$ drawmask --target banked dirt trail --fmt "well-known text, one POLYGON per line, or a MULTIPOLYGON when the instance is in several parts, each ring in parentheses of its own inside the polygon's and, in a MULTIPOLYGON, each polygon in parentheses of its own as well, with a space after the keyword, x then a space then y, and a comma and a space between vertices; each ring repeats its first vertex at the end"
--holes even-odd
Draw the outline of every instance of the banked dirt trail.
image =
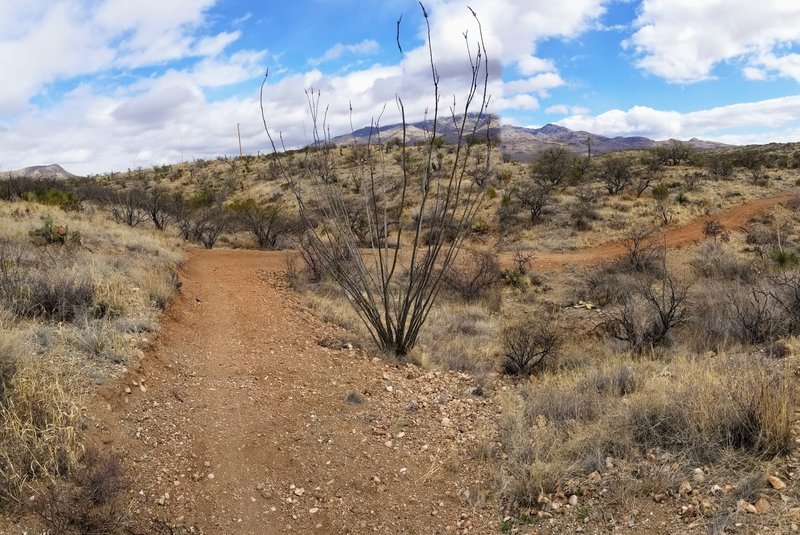
MULTIPOLYGON (((474 446, 492 438, 499 404, 496 392, 481 398, 468 393, 475 380, 464 374, 437 372, 381 361, 345 347, 348 334, 317 319, 304 308, 284 282, 285 254, 253 251, 189 249, 181 277, 182 291, 165 315, 158 339, 135 369, 101 390, 90 412, 93 423, 91 439, 123 455, 133 479, 135 533, 275 534, 280 533, 485 533, 498 531, 497 504, 485 491, 493 487, 492 467, 473 456, 474 446)), ((587 265, 611 259, 623 251, 617 243, 582 251, 537 254, 533 265, 555 269, 568 265, 587 265)), ((785 195, 748 203, 716 217, 731 229, 744 223, 751 216, 789 197, 785 195)), ((701 239, 703 219, 667 233, 667 244, 677 246, 701 239)))

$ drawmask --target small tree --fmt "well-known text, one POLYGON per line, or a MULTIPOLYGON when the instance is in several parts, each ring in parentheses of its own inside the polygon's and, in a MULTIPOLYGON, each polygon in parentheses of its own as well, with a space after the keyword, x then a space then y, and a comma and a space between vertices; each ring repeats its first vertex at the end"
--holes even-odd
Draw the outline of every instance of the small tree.
POLYGON ((212 249, 221 235, 226 231, 230 230, 232 221, 228 212, 223 209, 221 205, 215 205, 210 207, 202 208, 195 213, 191 232, 193 237, 202 243, 205 248, 212 249))
POLYGON ((140 200, 141 209, 147 214, 151 221, 158 230, 164 230, 169 222, 172 220, 172 204, 174 200, 166 190, 160 187, 155 187, 141 195, 140 200))
POLYGON ((630 158, 620 155, 614 155, 606 158, 599 167, 598 172, 598 177, 603 184, 610 195, 615 195, 624 191, 631 183, 633 162, 630 158))
POLYGON ((295 196, 310 248, 319 264, 344 290, 352 306, 379 347, 397 356, 405 356, 414 345, 440 290, 444 275, 455 261, 483 198, 483 189, 470 179, 471 154, 476 150, 486 151, 481 165, 489 166, 491 118, 486 112, 488 101, 488 62, 479 20, 471 9, 478 29, 477 48, 472 49, 469 34, 464 33, 470 60, 467 93, 459 116, 452 110, 449 121, 456 133, 451 155, 436 172, 432 172, 441 138, 439 80, 431 44, 428 12, 420 5, 428 30, 428 48, 432 79, 433 99, 426 125, 426 138, 418 150, 423 166, 415 166, 408 156, 411 151, 403 100, 398 96, 397 104, 403 126, 399 146, 400 179, 396 184, 382 165, 382 148, 378 121, 372 123, 363 166, 357 167, 356 178, 368 216, 370 241, 375 247, 368 253, 362 254, 350 224, 351 218, 343 198, 341 185, 336 182, 336 163, 325 112, 320 110, 320 94, 312 90, 308 94, 313 142, 304 152, 303 180, 291 173, 287 163, 277 152, 281 138, 272 137, 267 122, 262 90, 261 108, 265 129, 275 155, 276 168, 295 196), (380 193, 390 187, 397 189, 391 205, 380 193), (398 215, 406 216, 412 225, 407 229, 398 215), (485 144, 469 143, 480 137, 487 139, 485 144), (390 234, 399 247, 392 247, 387 238, 390 234))
POLYGON ((665 184, 661 183, 652 188, 652 195, 655 203, 654 206, 654 210, 664 226, 668 226, 672 220, 674 213, 670 205, 669 187, 665 184))
POLYGON ((554 357, 562 341, 559 331, 553 318, 543 321, 530 319, 509 325, 504 328, 501 335, 501 341, 504 359, 502 365, 504 371, 509 374, 518 375, 530 375, 541 370, 548 360, 554 357))
POLYGON ((529 212, 531 224, 539 222, 544 210, 552 204, 552 195, 551 190, 535 183, 527 182, 515 188, 514 193, 520 204, 524 208, 529 212))
POLYGON ((531 178, 541 189, 550 190, 556 189, 562 187, 567 178, 570 176, 574 163, 575 155, 567 149, 562 147, 555 147, 546 149, 538 155, 531 165, 531 178))
POLYGON ((226 208, 233 218, 233 222, 237 228, 249 232, 261 249, 276 249, 279 245, 279 241, 292 229, 291 221, 282 203, 260 203, 253 199, 232 201, 226 208))
POLYGON ((716 244, 718 240, 724 242, 730 241, 730 234, 722 223, 719 220, 713 219, 708 221, 704 224, 703 233, 705 237, 712 240, 716 244))
POLYGON ((695 152, 689 144, 676 140, 671 140, 663 144, 658 145, 650 150, 653 157, 664 165, 671 166, 675 166, 684 163, 688 163, 695 157, 695 152))

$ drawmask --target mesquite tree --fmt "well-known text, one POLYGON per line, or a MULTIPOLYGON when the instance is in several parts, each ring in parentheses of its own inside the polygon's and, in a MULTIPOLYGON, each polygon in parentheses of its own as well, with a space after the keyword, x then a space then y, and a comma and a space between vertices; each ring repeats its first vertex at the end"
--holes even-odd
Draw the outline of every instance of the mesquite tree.
POLYGON ((412 143, 408 136, 408 123, 402 97, 395 97, 403 132, 384 147, 379 128, 380 117, 372 122, 369 139, 360 149, 355 179, 359 205, 357 212, 345 198, 337 170, 336 149, 330 141, 327 109, 321 110, 319 92, 307 91, 313 139, 305 151, 299 174, 291 170, 279 152, 285 149, 282 136, 273 137, 268 126, 263 96, 267 76, 262 84, 261 105, 264 127, 271 143, 276 168, 295 195, 301 219, 307 230, 308 244, 320 265, 344 290, 348 299, 379 347, 398 356, 403 356, 413 347, 442 286, 445 275, 456 260, 483 198, 482 181, 475 181, 475 165, 489 166, 491 117, 488 113, 488 64, 480 22, 472 9, 478 31, 477 49, 472 48, 469 33, 464 34, 471 71, 466 94, 457 111, 454 104, 447 115, 440 113, 439 77, 434 57, 427 11, 420 3, 427 27, 433 103, 426 115, 425 143, 412 143), (443 121, 450 121, 456 134, 447 158, 441 157, 443 121), (388 170, 387 148, 400 151, 395 160, 400 169, 399 178, 388 170), (354 233, 354 217, 366 219, 367 230, 354 233), (477 150, 486 150, 485 158, 469 158, 477 150))

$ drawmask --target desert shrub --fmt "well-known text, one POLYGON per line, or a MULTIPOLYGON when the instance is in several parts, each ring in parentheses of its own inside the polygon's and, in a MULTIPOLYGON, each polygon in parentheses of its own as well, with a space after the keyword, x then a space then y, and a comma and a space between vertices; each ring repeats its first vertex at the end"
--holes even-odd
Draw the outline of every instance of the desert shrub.
POLYGON ((267 249, 275 249, 279 247, 284 236, 292 230, 293 224, 282 204, 270 204, 260 203, 253 199, 235 201, 226 206, 226 210, 233 216, 233 223, 239 229, 249 232, 260 248, 267 249))
POLYGON ((581 298, 591 302, 599 306, 606 306, 610 304, 621 302, 630 291, 636 276, 626 272, 617 270, 614 265, 610 265, 601 267, 592 271, 585 281, 585 287, 581 294, 581 298))
POLYGON ((642 276, 635 278, 630 292, 622 298, 620 306, 608 312, 609 319, 603 324, 604 330, 613 338, 624 342, 637 353, 667 343, 670 332, 676 327, 686 322, 688 313, 687 304, 689 285, 681 282, 668 273, 654 281, 642 276))
POLYGON ((128 189, 126 190, 113 192, 109 191, 106 203, 111 216, 117 223, 121 223, 134 228, 148 219, 148 214, 143 208, 143 193, 137 189, 128 189))
POLYGON ((770 291, 771 295, 781 307, 783 311, 785 330, 784 334, 791 335, 795 335, 800 334, 800 271, 787 271, 778 273, 770 278, 771 289, 770 291))
POLYGON ((760 344, 774 340, 785 332, 787 318, 773 288, 765 281, 758 284, 734 287, 725 292, 724 303, 730 316, 732 334, 741 342, 751 344, 760 344))
POLYGON ((791 268, 800 264, 800 258, 795 251, 781 247, 779 247, 772 250, 769 254, 770 259, 778 266, 781 268, 791 268))
POLYGON ((553 200, 551 190, 533 182, 527 182, 519 185, 513 189, 513 193, 522 207, 529 212, 531 224, 540 222, 546 208, 552 204, 553 200))
POLYGON ((466 301, 475 300, 486 294, 500 283, 502 276, 496 254, 490 252, 470 251, 462 261, 454 263, 444 275, 445 285, 466 301))
POLYGON ((629 271, 640 273, 661 274, 662 270, 665 252, 663 247, 658 242, 659 237, 653 229, 645 227, 632 229, 627 232, 623 240, 625 251, 624 262, 615 265, 618 271, 629 271))
POLYGON ((712 369, 696 370, 694 375, 681 377, 677 384, 664 385, 655 392, 644 392, 628 405, 627 421, 633 440, 646 449, 657 447, 676 452, 702 462, 716 459, 721 451, 733 449, 761 457, 771 457, 787 452, 791 444, 792 402, 789 384, 782 376, 770 373, 758 366, 752 366, 734 374, 712 369), (726 403, 720 403, 719 399, 731 399, 726 403))
POLYGON ((598 177, 610 195, 616 195, 622 193, 631 183, 633 176, 633 160, 627 156, 617 155, 613 155, 605 158, 602 162, 597 171, 598 177))
POLYGON ((572 388, 549 384, 538 386, 524 387, 520 389, 521 401, 526 420, 532 424, 546 425, 550 424, 560 427, 594 420, 601 414, 601 401, 596 392, 590 389, 584 390, 579 386, 572 388))
POLYGON ((705 237, 710 239, 715 242, 719 241, 726 242, 730 241, 730 234, 722 223, 719 220, 713 219, 712 220, 706 221, 703 228, 703 233, 705 237))
POLYGON ((68 480, 57 480, 50 483, 31 505, 32 509, 54 533, 85 535, 108 535, 128 533, 126 526, 130 511, 130 500, 125 497, 131 485, 123 468, 121 458, 113 453, 102 453, 95 448, 88 448, 68 480))
POLYGON ((711 176, 716 180, 730 178, 734 169, 734 164, 733 160, 730 156, 723 154, 717 154, 709 157, 706 162, 706 168, 711 176))
POLYGON ((755 271, 753 263, 741 258, 728 248, 714 242, 708 242, 701 245, 691 263, 698 273, 704 277, 728 280, 751 282, 755 276, 755 271))
POLYGON ((549 192, 563 186, 572 169, 575 156, 572 152, 563 147, 555 147, 546 149, 540 153, 532 163, 530 176, 533 182, 541 189, 549 192))
POLYGON ((213 206, 201 209, 196 212, 192 225, 191 233, 194 239, 198 240, 206 249, 212 249, 221 235, 230 229, 232 221, 230 215, 219 206, 213 206))
POLYGON ((31 317, 40 317, 59 322, 69 322, 88 313, 93 308, 95 293, 92 281, 85 277, 70 273, 60 273, 54 274, 38 273, 29 279, 27 286, 27 302, 23 311, 23 315, 31 317))
POLYGON ((601 394, 606 395, 626 396, 639 390, 643 383, 643 378, 629 365, 624 364, 610 369, 596 369, 579 382, 578 390, 583 391, 595 391, 601 394))
POLYGON ((501 333, 501 340, 503 355, 502 368, 505 373, 515 375, 528 375, 542 371, 545 366, 556 354, 562 341, 562 337, 555 320, 555 318, 528 319, 507 325, 501 333))

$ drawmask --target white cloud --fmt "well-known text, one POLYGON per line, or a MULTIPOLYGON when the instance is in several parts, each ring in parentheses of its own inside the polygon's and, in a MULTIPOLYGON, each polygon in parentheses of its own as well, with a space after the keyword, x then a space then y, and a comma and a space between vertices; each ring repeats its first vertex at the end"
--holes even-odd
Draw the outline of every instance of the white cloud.
POLYGON ((644 106, 636 106, 626 111, 616 109, 605 112, 596 116, 576 115, 560 120, 558 124, 576 130, 583 130, 607 136, 628 135, 641 135, 656 139, 701 137, 705 139, 729 142, 735 139, 759 139, 763 141, 775 141, 774 130, 768 134, 743 134, 737 133, 743 129, 757 130, 762 129, 790 128, 800 121, 800 95, 753 102, 737 104, 684 113, 674 111, 658 110, 644 106))
POLYGON ((562 86, 565 82, 558 73, 553 72, 549 72, 530 77, 526 79, 507 82, 504 85, 504 90, 512 94, 529 93, 535 93, 541 96, 547 96, 548 90, 562 86))
POLYGON ((800 58, 795 54, 780 54, 787 44, 800 44, 800 2, 784 0, 763 0, 755 3, 749 0, 643 0, 636 23, 637 30, 624 44, 638 55, 637 66, 671 82, 680 83, 692 83, 714 77, 713 68, 721 62, 743 60, 749 69, 744 74, 750 78, 766 71, 800 81, 800 58))
POLYGON ((580 106, 570 106, 562 104, 552 105, 545 109, 545 112, 549 114, 560 115, 584 115, 589 112, 588 108, 580 106))
MULTIPOLYGON (((75 172, 84 173, 179 161, 182 146, 186 159, 237 153, 235 125, 240 122, 245 149, 253 152, 266 147, 258 106, 258 78, 262 75, 268 55, 262 50, 226 51, 241 38, 242 30, 209 32, 206 18, 214 0, 1 0, 0 9, 0 69, 16 82, 0 86, 0 109, 14 113, 0 120, 1 167, 9 168, 40 163, 44 153, 75 172), (83 82, 49 108, 30 103, 53 83, 99 73, 103 76, 83 82), (244 98, 224 87, 252 81, 253 91, 244 98), (156 72, 138 80, 134 70, 144 67, 156 72)), ((352 124, 358 129, 382 113, 383 125, 400 120, 394 97, 401 96, 409 120, 416 121, 431 113, 434 103, 427 47, 409 48, 398 64, 379 64, 335 76, 313 67, 304 72, 284 72, 265 87, 265 106, 272 131, 281 133, 290 147, 308 143, 311 130, 305 88, 321 89, 323 105, 330 104, 326 122, 333 136, 349 131, 351 120, 349 102, 353 103, 352 124)), ((610 0, 548 0, 531 10, 529 0, 475 0, 470 2, 482 22, 490 63, 493 113, 509 108, 535 110, 548 91, 565 84, 554 62, 536 56, 536 45, 544 39, 573 39, 594 25, 610 0), (521 78, 504 84, 499 78, 502 67, 514 69, 521 78)), ((473 54, 479 32, 464 0, 430 0, 429 7, 434 53, 440 81, 440 113, 447 115, 455 95, 456 113, 460 112, 471 71, 463 33, 466 29, 473 54)), ((334 45, 320 59, 329 60, 349 54, 367 55, 378 51, 378 42, 366 40, 359 43, 334 45)), ((421 28, 405 28, 415 36, 400 36, 404 44, 421 36, 421 28)), ((284 66, 272 64, 274 73, 284 66)))
POLYGON ((378 42, 372 39, 366 39, 358 43, 352 44, 347 44, 337 43, 326 51, 321 57, 309 60, 309 64, 316 65, 341 58, 344 54, 358 55, 360 56, 377 54, 380 50, 380 46, 378 42))

